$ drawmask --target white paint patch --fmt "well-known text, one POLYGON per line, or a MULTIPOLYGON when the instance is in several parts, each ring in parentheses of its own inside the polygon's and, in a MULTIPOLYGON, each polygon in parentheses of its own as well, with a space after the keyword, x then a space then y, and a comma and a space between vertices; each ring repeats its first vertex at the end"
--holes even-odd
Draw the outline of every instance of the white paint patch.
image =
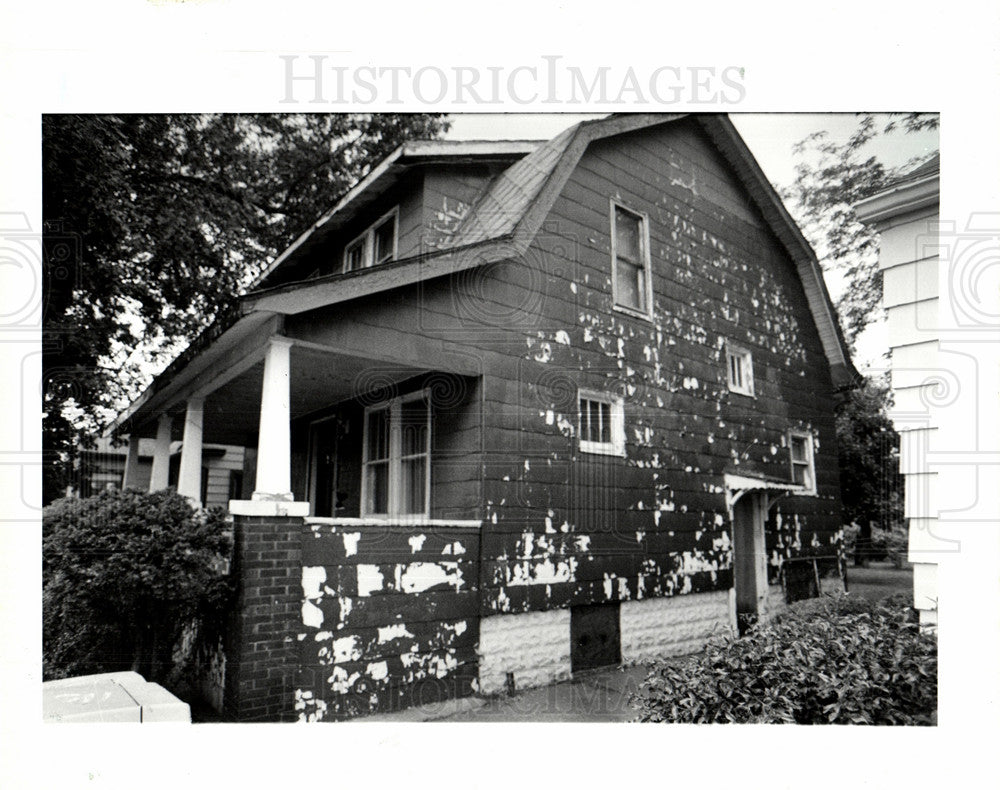
POLYGON ((385 679, 388 675, 388 669, 387 662, 383 661, 368 664, 366 671, 366 674, 374 680, 378 680, 385 679))
POLYGON ((534 360, 540 363, 545 363, 550 362, 552 355, 550 343, 544 342, 540 344, 539 350, 534 354, 534 360))
POLYGON ((555 341, 560 344, 568 346, 570 345, 570 339, 568 333, 564 330, 559 330, 555 335, 555 341))
POLYGON ((405 624, 400 623, 378 628, 378 643, 383 644, 397 638, 411 638, 415 635, 409 632, 405 624))
POLYGON ((545 411, 544 415, 545 417, 545 421, 547 425, 553 425, 555 420, 554 410, 550 409, 545 411))
POLYGON ((342 536, 345 552, 345 556, 348 557, 356 555, 358 550, 358 544, 360 540, 361 534, 360 532, 355 532, 351 533, 344 533, 342 536))
POLYGON ((302 586, 304 597, 309 598, 318 598, 322 596, 321 589, 322 585, 326 582, 326 571, 324 567, 320 566, 303 566, 302 571, 302 586))
POLYGON ((407 593, 419 593, 437 585, 446 584, 460 590, 464 583, 462 573, 457 563, 449 563, 414 563, 404 566, 396 565, 396 590, 407 593))
POLYGON ((301 610, 301 616, 303 624, 308 627, 318 628, 322 627, 323 621, 323 615, 322 610, 310 601, 307 600, 303 602, 301 610))
POLYGON ((411 553, 414 554, 421 550, 426 539, 426 535, 420 534, 421 535, 411 536, 408 540, 411 549, 411 553))
POLYGON ((359 636, 346 636, 333 641, 333 663, 339 664, 358 660, 362 655, 359 636))
POLYGON ((358 597, 368 597, 374 592, 382 591, 384 584, 384 579, 382 574, 377 565, 367 564, 359 564, 357 567, 357 575, 358 597))

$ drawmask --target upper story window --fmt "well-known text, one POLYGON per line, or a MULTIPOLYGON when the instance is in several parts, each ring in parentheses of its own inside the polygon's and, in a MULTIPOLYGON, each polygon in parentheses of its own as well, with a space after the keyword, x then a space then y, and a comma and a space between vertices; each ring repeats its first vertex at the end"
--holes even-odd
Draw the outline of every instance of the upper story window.
POLYGON ((365 413, 363 444, 362 516, 416 516, 427 517, 429 513, 430 483, 431 412, 428 392, 417 392, 391 400, 387 405, 368 408, 365 413))
POLYGON ((808 433, 790 432, 789 437, 789 442, 792 478, 792 482, 804 487, 808 493, 816 493, 813 442, 813 436, 808 433))
POLYGON ((648 229, 646 217, 623 207, 611 201, 611 232, 613 296, 615 307, 648 318, 652 318, 652 295, 648 229))
POLYGON ((751 351, 727 343, 726 350, 728 387, 730 391, 749 396, 754 396, 754 383, 751 351))
POLYGON ((581 452, 599 454, 624 456, 625 452, 624 412, 622 398, 614 395, 584 390, 580 390, 578 396, 579 420, 579 445, 581 452))
POLYGON ((398 208, 395 208, 372 225, 345 248, 343 268, 345 272, 381 264, 395 259, 397 251, 398 208))

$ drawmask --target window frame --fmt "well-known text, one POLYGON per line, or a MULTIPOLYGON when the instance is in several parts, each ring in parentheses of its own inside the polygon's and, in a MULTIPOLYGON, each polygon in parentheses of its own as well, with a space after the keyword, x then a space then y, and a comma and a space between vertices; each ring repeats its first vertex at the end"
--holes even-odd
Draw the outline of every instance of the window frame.
POLYGON ((361 484, 359 514, 363 518, 404 519, 408 520, 429 519, 430 513, 432 442, 432 410, 431 389, 422 389, 364 408, 362 434, 361 484), (424 453, 408 456, 408 460, 422 455, 426 460, 424 486, 424 509, 422 513, 402 513, 399 498, 401 494, 402 446, 400 415, 403 403, 424 399, 427 406, 426 441, 424 453), (385 410, 389 410, 389 434, 387 496, 387 513, 372 512, 369 508, 368 472, 369 460, 369 414, 385 410))
POLYGON ((380 266, 398 259, 399 215, 399 206, 394 207, 374 221, 361 233, 345 244, 342 255, 341 269, 342 273, 346 273, 380 266), (393 233, 392 256, 380 263, 375 263, 374 256, 375 233, 391 218, 393 222, 393 233), (348 257, 350 253, 360 242, 362 253, 361 265, 354 269, 348 268, 348 257))
POLYGON ((647 213, 638 211, 619 200, 611 197, 609 217, 610 221, 612 302, 614 310, 651 321, 653 320, 653 294, 649 231, 649 219, 647 213), (639 223, 640 256, 645 274, 644 309, 638 309, 619 302, 617 269, 618 265, 616 219, 616 212, 619 210, 634 217, 639 223))
POLYGON ((791 480, 792 484, 802 485, 796 482, 795 472, 796 466, 807 468, 810 482, 810 486, 803 486, 803 494, 815 494, 817 484, 815 466, 814 437, 809 431, 789 430, 788 435, 788 443, 791 480), (796 438, 805 440, 807 461, 797 461, 794 457, 793 442, 796 438))
POLYGON ((625 457, 624 401, 621 395, 582 388, 578 388, 577 398, 577 422, 578 448, 581 453, 625 457), (584 401, 608 404, 609 408, 610 430, 609 429, 610 442, 596 442, 585 439, 583 428, 584 401))
POLYGON ((754 398, 755 394, 755 388, 752 352, 748 349, 737 344, 727 343, 725 349, 727 386, 730 392, 754 398), (741 366, 741 372, 744 382, 742 386, 737 385, 732 379, 732 361, 733 357, 746 363, 741 366))

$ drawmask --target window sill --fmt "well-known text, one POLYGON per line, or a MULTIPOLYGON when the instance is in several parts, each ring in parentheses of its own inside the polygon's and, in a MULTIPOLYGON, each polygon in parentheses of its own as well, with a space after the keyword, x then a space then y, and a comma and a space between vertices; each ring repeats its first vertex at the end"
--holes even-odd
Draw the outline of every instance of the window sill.
POLYGON ((355 527, 391 527, 395 526, 418 527, 453 527, 473 529, 478 529, 482 523, 482 519, 437 519, 420 516, 402 516, 393 518, 385 517, 327 517, 307 516, 305 520, 307 524, 330 526, 355 527))
POLYGON ((579 451, 584 454, 602 455, 605 456, 626 457, 625 447, 616 447, 613 445, 606 445, 581 441, 579 445, 579 451))
POLYGON ((652 323, 653 321, 653 316, 652 312, 644 312, 640 310, 623 305, 618 304, 614 304, 612 309, 616 312, 623 313, 627 315, 645 320, 652 323))

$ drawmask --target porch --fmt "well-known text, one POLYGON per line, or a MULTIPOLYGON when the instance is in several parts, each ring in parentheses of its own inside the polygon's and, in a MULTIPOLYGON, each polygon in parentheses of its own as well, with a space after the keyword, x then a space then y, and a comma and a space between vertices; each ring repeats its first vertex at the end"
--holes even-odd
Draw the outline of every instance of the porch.
POLYGON ((279 332, 280 321, 256 322, 256 326, 231 327, 217 342, 193 358, 158 390, 150 391, 117 422, 117 431, 130 433, 123 485, 160 490, 175 482, 177 491, 197 505, 204 505, 204 451, 209 445, 241 448, 244 462, 228 508, 233 515, 338 518, 417 522, 441 518, 476 519, 480 514, 479 462, 481 423, 478 407, 479 370, 465 358, 450 358, 431 345, 426 355, 407 349, 334 347, 279 332), (139 439, 155 439, 151 472, 139 474, 139 439))

